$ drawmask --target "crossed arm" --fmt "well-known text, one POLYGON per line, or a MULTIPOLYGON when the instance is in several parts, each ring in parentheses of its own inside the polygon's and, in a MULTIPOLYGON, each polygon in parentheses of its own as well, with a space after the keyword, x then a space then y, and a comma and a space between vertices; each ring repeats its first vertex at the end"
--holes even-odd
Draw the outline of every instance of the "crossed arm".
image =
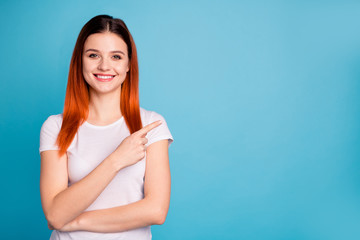
POLYGON ((162 224, 165 220, 168 211, 170 198, 170 172, 168 154, 168 140, 161 140, 150 145, 146 150, 146 164, 144 188, 144 199, 138 201, 127 205, 112 208, 83 212, 87 207, 91 205, 110 182, 116 174, 118 167, 114 166, 114 162, 111 155, 107 158, 96 168, 84 178, 78 182, 68 187, 67 163, 66 154, 59 159, 57 151, 46 151, 41 153, 41 166, 40 189, 43 208, 50 227, 64 231, 71 231, 80 230, 98 232, 119 232, 146 226, 157 224, 162 224))

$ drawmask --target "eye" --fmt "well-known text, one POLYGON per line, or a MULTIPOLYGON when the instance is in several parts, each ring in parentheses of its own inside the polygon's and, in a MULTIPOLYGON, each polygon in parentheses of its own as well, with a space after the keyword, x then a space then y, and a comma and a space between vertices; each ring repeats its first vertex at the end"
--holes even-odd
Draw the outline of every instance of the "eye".
POLYGON ((113 58, 117 60, 118 60, 122 59, 120 55, 114 55, 113 58))
POLYGON ((89 56, 90 58, 94 58, 98 57, 98 55, 93 53, 92 52, 89 56))

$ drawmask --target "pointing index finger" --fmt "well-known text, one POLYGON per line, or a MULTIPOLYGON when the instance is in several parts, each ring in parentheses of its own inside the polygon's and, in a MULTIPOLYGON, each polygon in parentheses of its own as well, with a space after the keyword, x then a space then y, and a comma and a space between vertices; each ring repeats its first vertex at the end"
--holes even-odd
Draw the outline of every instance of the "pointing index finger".
POLYGON ((162 124, 162 121, 160 120, 158 120, 154 122, 147 125, 141 129, 139 130, 138 131, 139 134, 144 135, 148 133, 148 132, 162 124))

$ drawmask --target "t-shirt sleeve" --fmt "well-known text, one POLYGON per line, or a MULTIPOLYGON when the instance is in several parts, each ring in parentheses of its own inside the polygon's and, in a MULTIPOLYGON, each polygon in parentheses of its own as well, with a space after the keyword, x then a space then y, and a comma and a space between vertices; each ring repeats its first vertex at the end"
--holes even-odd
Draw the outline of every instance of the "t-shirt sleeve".
POLYGON ((40 131, 40 141, 39 154, 43 151, 50 150, 59 150, 59 148, 56 144, 57 137, 61 127, 61 123, 59 123, 59 122, 56 115, 52 115, 48 117, 48 118, 43 124, 40 131))
POLYGON ((151 145, 151 144, 160 140, 168 139, 169 147, 172 142, 173 142, 173 138, 168 127, 166 122, 162 115, 159 114, 155 112, 151 112, 149 120, 147 124, 149 124, 158 120, 162 120, 162 124, 148 132, 147 136, 148 142, 146 145, 147 146, 151 145))

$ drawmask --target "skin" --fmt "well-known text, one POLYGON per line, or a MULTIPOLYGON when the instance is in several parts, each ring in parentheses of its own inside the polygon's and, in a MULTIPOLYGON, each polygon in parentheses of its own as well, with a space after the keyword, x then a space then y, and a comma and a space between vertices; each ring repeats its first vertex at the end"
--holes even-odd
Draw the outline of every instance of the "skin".
POLYGON ((87 121, 95 125, 106 125, 121 117, 120 105, 119 98, 120 100, 121 85, 125 79, 126 75, 129 70, 129 62, 127 49, 127 45, 120 37, 113 33, 99 33, 90 35, 85 42, 84 46, 83 61, 83 74, 86 81, 90 86, 89 93, 90 97, 89 112, 89 116, 87 121), (101 82, 95 79, 94 74, 110 74, 115 76, 113 80, 109 82, 101 82))
MULTIPOLYGON (((162 122, 156 121, 125 138, 115 151, 108 156, 91 172, 85 177, 68 188, 67 156, 58 157, 58 151, 52 150, 41 152, 41 159, 40 189, 42 204, 49 228, 64 231, 73 231, 80 230, 98 232, 118 232, 156 224, 163 224, 168 211, 170 199, 170 172, 168 154, 168 140, 162 140, 154 143, 145 148, 147 142, 146 134, 154 128, 158 127, 162 122), (119 170, 139 162, 145 155, 146 151, 146 163, 144 187, 144 198, 136 202, 127 205, 106 209, 85 212, 83 211, 89 207, 112 180, 119 170)), ((120 37, 112 33, 106 32, 90 35, 84 44, 83 65, 83 74, 90 87, 89 117, 87 121, 95 125, 108 125, 121 117, 120 104, 120 95, 121 85, 129 69, 129 62, 126 44, 120 37), (94 74, 108 74, 115 77, 109 82, 99 82, 94 74)))

